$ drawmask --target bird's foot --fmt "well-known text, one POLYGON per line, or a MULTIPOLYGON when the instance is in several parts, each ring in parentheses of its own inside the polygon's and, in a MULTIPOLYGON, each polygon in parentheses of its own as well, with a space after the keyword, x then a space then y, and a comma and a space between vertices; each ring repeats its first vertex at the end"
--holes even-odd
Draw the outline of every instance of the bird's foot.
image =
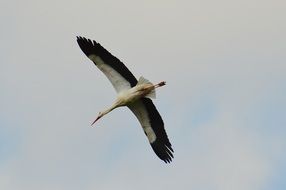
POLYGON ((155 85, 155 88, 160 87, 166 85, 166 82, 164 81, 161 82, 155 85))

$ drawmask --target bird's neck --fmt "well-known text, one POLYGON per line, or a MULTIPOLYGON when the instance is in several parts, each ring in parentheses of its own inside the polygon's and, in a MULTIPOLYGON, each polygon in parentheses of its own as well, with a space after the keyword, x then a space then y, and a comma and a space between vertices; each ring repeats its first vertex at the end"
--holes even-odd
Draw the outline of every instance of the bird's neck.
POLYGON ((105 115, 112 111, 114 109, 118 107, 119 107, 119 103, 117 100, 113 105, 106 109, 107 110, 102 111, 102 115, 105 115))

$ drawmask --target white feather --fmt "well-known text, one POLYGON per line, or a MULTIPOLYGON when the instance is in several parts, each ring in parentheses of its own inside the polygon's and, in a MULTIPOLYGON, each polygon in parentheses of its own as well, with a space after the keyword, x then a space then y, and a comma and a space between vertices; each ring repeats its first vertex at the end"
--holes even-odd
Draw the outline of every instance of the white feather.
POLYGON ((99 56, 94 55, 90 55, 89 58, 90 59, 94 62, 95 62, 97 67, 103 72, 110 81, 117 92, 118 93, 123 91, 126 90, 130 89, 131 87, 130 83, 115 70, 104 62, 99 56))
POLYGON ((150 81, 146 79, 142 76, 141 76, 138 81, 138 85, 143 84, 149 84, 153 85, 150 81))
MULTIPOLYGON (((147 79, 146 79, 142 76, 141 76, 138 81, 138 84, 136 85, 147 84, 153 85, 153 83, 152 83, 147 79)), ((153 90, 146 95, 145 96, 145 97, 150 98, 156 99, 154 98, 156 98, 156 94, 155 87, 153 90)))
POLYGON ((150 143, 153 143, 156 139, 156 135, 154 131, 151 126, 147 110, 145 108, 143 103, 139 100, 127 106, 130 108, 130 109, 135 115, 139 121, 150 143))

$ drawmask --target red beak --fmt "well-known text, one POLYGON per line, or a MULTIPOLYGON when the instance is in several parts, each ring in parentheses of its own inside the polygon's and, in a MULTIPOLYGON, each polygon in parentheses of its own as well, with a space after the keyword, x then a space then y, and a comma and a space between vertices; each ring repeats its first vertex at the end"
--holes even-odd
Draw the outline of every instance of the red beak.
POLYGON ((102 117, 98 116, 92 123, 91 125, 92 125, 102 117))

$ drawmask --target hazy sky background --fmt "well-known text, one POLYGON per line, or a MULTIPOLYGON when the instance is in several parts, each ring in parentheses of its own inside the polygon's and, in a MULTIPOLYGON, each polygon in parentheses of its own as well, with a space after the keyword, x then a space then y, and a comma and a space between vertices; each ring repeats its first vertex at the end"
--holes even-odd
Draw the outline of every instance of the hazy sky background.
POLYGON ((28 0, 24 1, 2 0, 0 4, 0 88, 0 190, 59 190, 162 189, 166 190, 181 189, 212 190, 284 190, 286 185, 286 64, 286 16, 284 0, 242 0, 238 1, 220 0, 194 0, 184 1, 154 0, 138 1, 134 0, 44 1, 28 0), (94 129, 89 126, 99 112, 114 101, 116 93, 107 79, 87 58, 81 51, 76 42, 77 35, 95 39, 127 65, 137 78, 142 75, 153 82, 167 80, 167 86, 159 89, 155 102, 164 120, 169 137, 175 151, 175 160, 169 165, 156 158, 135 116, 126 108, 117 109, 101 120, 94 129))

